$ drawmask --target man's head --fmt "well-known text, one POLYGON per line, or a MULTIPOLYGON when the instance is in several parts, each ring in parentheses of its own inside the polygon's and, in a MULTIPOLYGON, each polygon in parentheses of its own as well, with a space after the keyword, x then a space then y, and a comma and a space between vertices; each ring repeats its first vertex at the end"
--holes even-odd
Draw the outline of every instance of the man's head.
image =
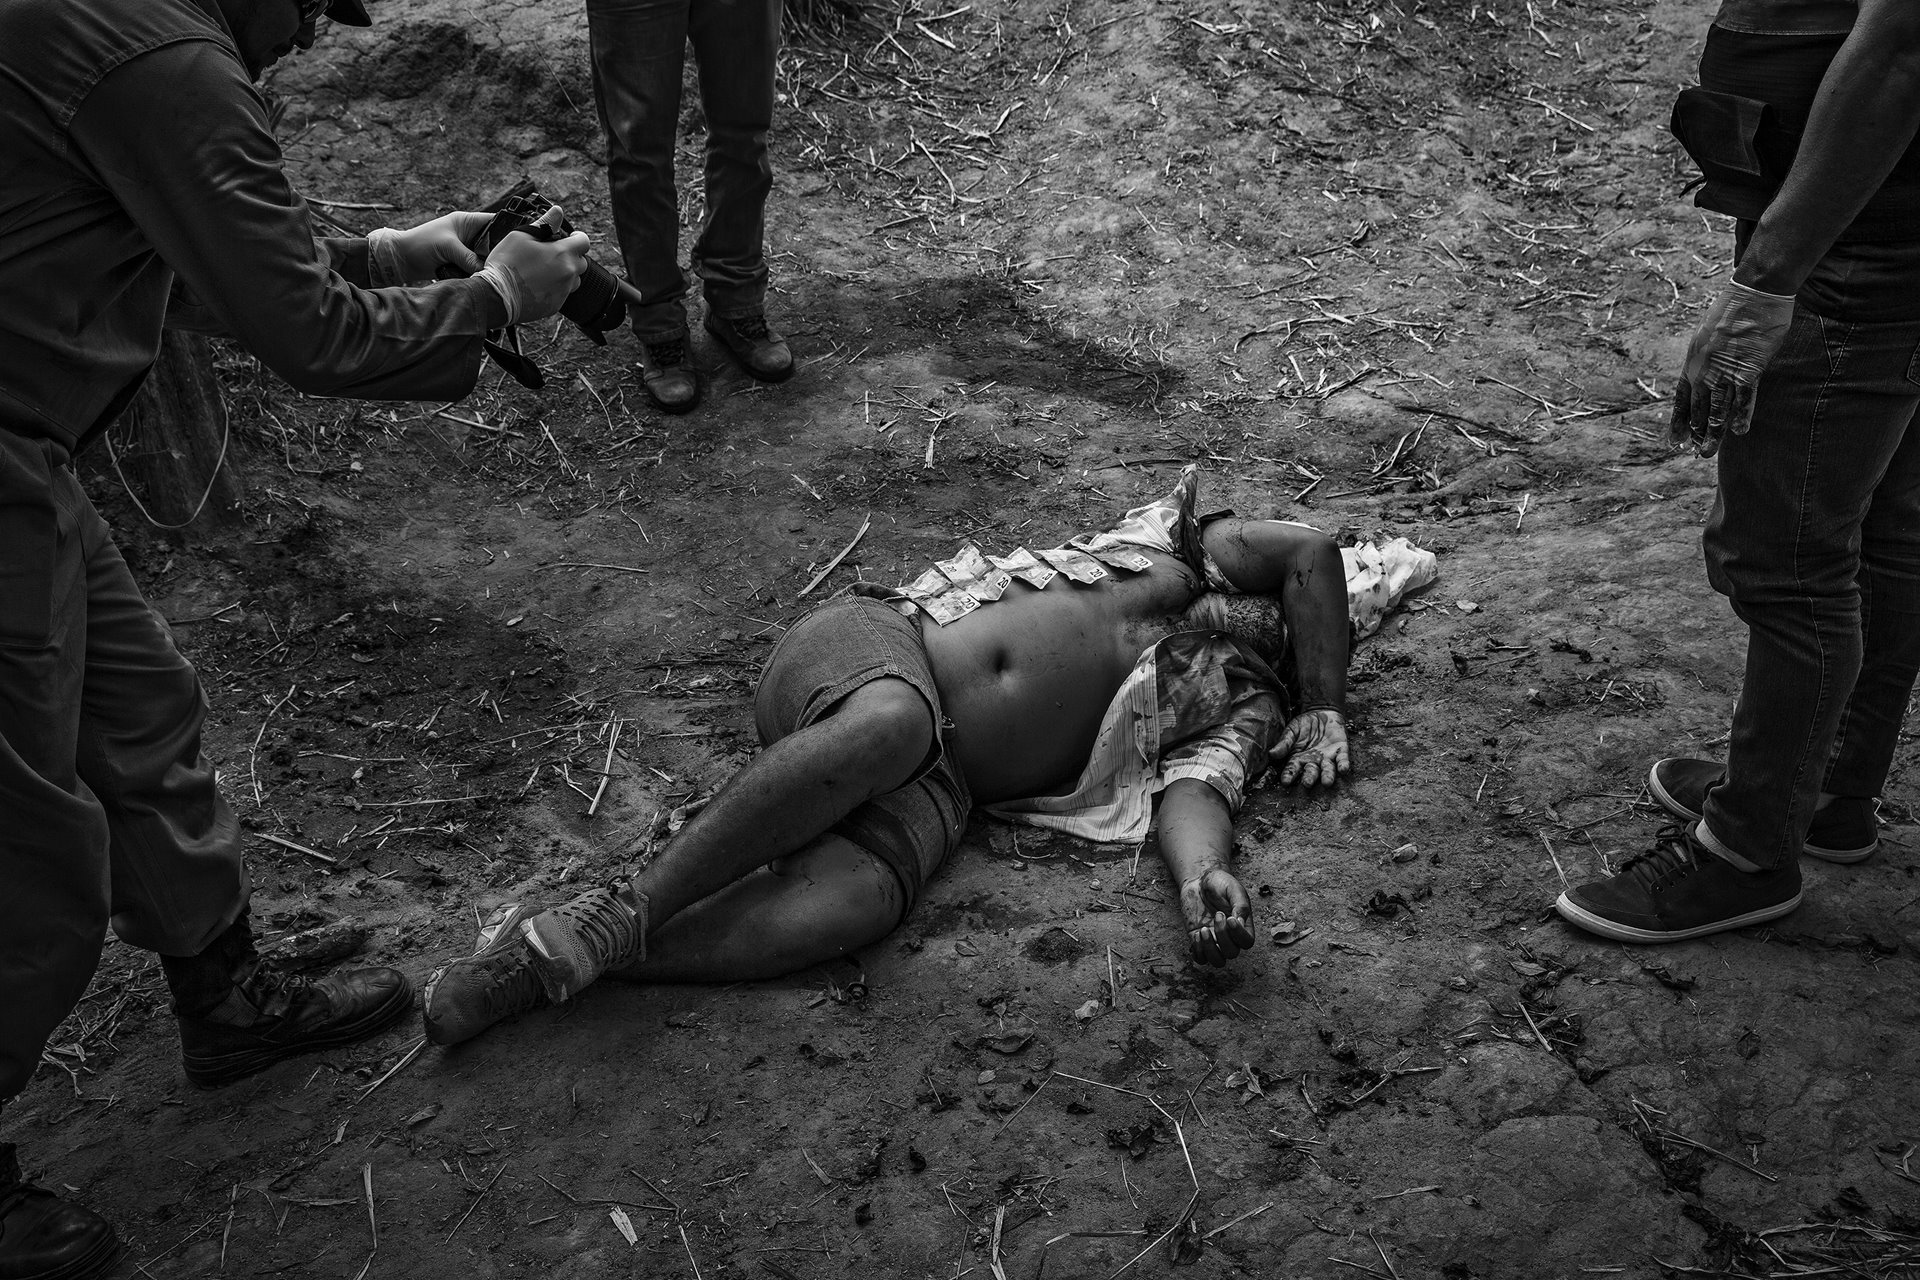
POLYGON ((295 48, 310 48, 315 38, 317 24, 322 16, 347 25, 368 26, 372 23, 362 0, 217 0, 250 75, 256 76, 295 48))
POLYGON ((1184 612, 1183 621, 1185 627, 1220 631, 1238 641, 1268 665, 1277 668, 1284 657, 1285 645, 1284 619, 1279 604, 1268 595, 1233 595, 1207 591, 1195 599, 1184 612))

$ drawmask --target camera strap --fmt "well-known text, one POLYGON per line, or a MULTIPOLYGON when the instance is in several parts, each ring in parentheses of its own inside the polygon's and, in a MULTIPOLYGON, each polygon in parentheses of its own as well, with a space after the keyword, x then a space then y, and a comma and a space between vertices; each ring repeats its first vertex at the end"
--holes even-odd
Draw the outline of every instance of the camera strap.
POLYGON ((544 387, 544 376, 535 362, 520 350, 518 326, 511 326, 499 332, 503 341, 496 341, 491 336, 483 339, 483 352, 525 388, 537 390, 544 387))

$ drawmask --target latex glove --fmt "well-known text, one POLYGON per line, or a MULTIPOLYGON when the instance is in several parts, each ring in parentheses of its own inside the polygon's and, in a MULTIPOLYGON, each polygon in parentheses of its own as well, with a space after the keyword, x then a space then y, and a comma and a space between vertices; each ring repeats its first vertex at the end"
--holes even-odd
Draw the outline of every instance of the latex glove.
POLYGON ((480 271, 483 263, 468 243, 478 238, 493 216, 483 212, 453 212, 406 230, 376 229, 368 237, 375 278, 380 283, 408 284, 435 280, 443 267, 451 267, 461 277, 480 271))
POLYGON ((1269 751, 1270 758, 1277 763, 1284 761, 1280 780, 1286 785, 1331 786, 1350 772, 1350 756, 1344 716, 1331 708, 1304 711, 1291 720, 1279 741, 1269 751))
MULTIPOLYGON (((506 235, 492 250, 479 274, 493 284, 508 308, 508 324, 537 320, 558 312, 587 269, 589 237, 579 230, 557 241, 542 241, 520 230, 506 235)), ((563 215, 557 205, 539 219, 537 223, 556 228, 563 215)))
POLYGON ((1181 906, 1188 928, 1192 956, 1197 962, 1220 966, 1254 944, 1249 897, 1237 878, 1224 869, 1214 868, 1184 883, 1180 889, 1181 906))
POLYGON ((1713 457, 1726 433, 1745 435, 1751 425, 1755 393, 1760 376, 1786 337, 1792 318, 1795 298, 1762 292, 1731 281, 1709 309, 1691 340, 1675 395, 1670 431, 1674 443, 1690 442, 1700 457, 1713 457))

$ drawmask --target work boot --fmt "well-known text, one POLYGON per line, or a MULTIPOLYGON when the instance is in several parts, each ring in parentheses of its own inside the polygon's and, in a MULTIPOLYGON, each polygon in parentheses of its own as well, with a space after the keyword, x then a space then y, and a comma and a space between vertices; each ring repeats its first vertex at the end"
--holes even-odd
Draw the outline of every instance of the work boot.
POLYGON ((706 329, 724 346, 747 373, 757 379, 770 382, 784 381, 793 374, 796 364, 784 336, 770 330, 763 313, 754 313, 732 318, 708 313, 704 323, 706 329))
POLYGON ((111 1224, 85 1207, 64 1201, 54 1194, 24 1179, 13 1143, 0 1143, 0 1280, 90 1280, 107 1275, 120 1257, 121 1245, 111 1224))
POLYGON ((1743 872, 1707 849, 1696 838, 1691 824, 1663 827, 1651 849, 1628 860, 1614 875, 1563 892, 1554 907, 1569 922, 1604 937, 1631 942, 1674 942, 1769 921, 1793 911, 1801 902, 1801 879, 1797 861, 1788 861, 1784 867, 1757 872, 1743 872))
POLYGON ((428 980, 423 994, 423 1021, 426 1038, 435 1044, 450 1045, 468 1040, 504 1018, 547 1004, 542 984, 531 968, 528 948, 518 927, 535 912, 530 908, 513 902, 496 908, 482 924, 473 954, 456 960, 437 970, 428 980))
MULTIPOLYGON (((1801 852, 1817 859, 1840 864, 1858 863, 1872 856, 1878 846, 1877 800, 1870 797, 1834 797, 1826 806, 1815 811, 1801 852)), ((1648 775, 1648 787, 1657 804, 1677 817, 1697 823, 1703 816, 1706 793, 1725 780, 1725 766, 1706 760, 1668 757, 1653 764, 1648 775)))
POLYGON ((695 407, 700 397, 700 386, 697 374, 691 363, 687 336, 683 330, 679 335, 662 339, 641 341, 641 358, 639 363, 644 388, 657 406, 670 413, 684 413, 695 407))
POLYGON ((317 979, 284 974, 258 956, 245 910, 238 919, 199 957, 161 957, 179 1026, 185 1072, 192 1084, 210 1088, 236 1081, 292 1056, 353 1043, 392 1025, 411 1006, 412 992, 405 976, 390 968, 359 968, 317 979))
POLYGON ((556 1002, 572 997, 610 969, 623 967, 644 960, 648 899, 622 880, 604 888, 592 890, 563 905, 541 913, 519 926, 531 954, 531 965, 548 998, 556 1002))

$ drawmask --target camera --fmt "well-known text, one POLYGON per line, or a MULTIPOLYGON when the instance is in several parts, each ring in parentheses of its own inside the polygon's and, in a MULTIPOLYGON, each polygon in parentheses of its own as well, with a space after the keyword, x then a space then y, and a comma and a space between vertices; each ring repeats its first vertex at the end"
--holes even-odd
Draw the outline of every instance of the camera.
MULTIPOLYGON (((559 311, 597 344, 605 346, 607 334, 627 320, 626 296, 633 289, 606 268, 589 259, 584 275, 559 311)), ((531 179, 522 179, 498 199, 482 208, 494 216, 470 247, 483 259, 506 235, 518 230, 545 241, 559 240, 575 230, 563 217, 557 228, 537 223, 555 204, 539 193, 531 179)))

